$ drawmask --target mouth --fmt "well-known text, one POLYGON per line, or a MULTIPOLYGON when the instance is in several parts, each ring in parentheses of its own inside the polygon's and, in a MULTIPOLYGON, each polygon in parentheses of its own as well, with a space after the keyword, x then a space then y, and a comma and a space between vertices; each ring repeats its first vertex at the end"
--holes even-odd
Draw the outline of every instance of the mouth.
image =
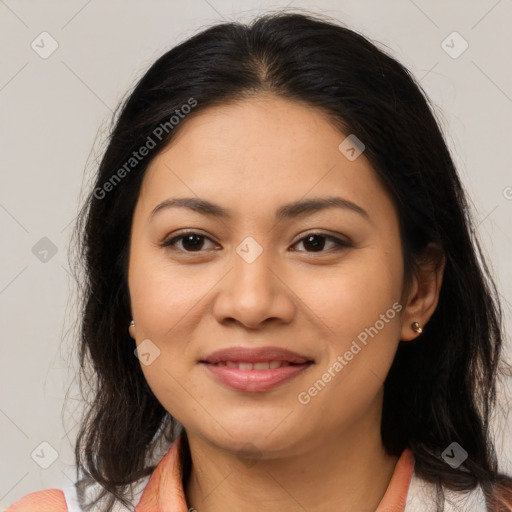
POLYGON ((222 361, 215 363, 205 363, 208 364, 212 364, 213 366, 222 367, 235 368, 243 371, 254 370, 264 370, 275 369, 287 366, 295 365, 298 363, 292 363, 288 361, 276 360, 270 361, 250 362, 222 361))
POLYGON ((208 373, 217 383, 234 390, 254 393, 259 392, 269 391, 295 378, 314 364, 314 360, 298 353, 276 347, 251 348, 233 347, 215 352, 199 362, 207 369, 208 373))

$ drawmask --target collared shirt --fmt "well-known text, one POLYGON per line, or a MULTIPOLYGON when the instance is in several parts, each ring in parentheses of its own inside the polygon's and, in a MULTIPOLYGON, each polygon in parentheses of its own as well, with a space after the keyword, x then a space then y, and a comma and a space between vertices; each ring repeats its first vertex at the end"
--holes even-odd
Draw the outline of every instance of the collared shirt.
MULTIPOLYGON (((140 501, 135 510, 137 512, 153 512, 160 511, 185 512, 189 510, 185 500, 185 495, 182 483, 182 463, 181 456, 182 450, 181 443, 175 442, 155 470, 148 484, 143 493, 140 501)), ((408 489, 414 467, 414 458, 411 451, 406 449, 399 458, 386 492, 375 512, 404 512, 408 489)))
MULTIPOLYGON (((187 506, 183 483, 182 435, 180 435, 157 465, 152 474, 139 482, 139 493, 132 503, 136 503, 135 512, 188 512, 192 509, 187 506)), ((435 487, 414 475, 414 457, 410 449, 405 449, 398 460, 386 491, 375 512, 435 512, 435 487)), ((6 512, 82 512, 77 499, 74 485, 63 489, 53 489, 35 492, 27 495, 9 507, 6 512)), ((446 490, 445 511, 486 512, 485 501, 480 488, 467 493, 458 493, 446 490)), ((128 509, 117 504, 115 512, 127 512, 128 509)))

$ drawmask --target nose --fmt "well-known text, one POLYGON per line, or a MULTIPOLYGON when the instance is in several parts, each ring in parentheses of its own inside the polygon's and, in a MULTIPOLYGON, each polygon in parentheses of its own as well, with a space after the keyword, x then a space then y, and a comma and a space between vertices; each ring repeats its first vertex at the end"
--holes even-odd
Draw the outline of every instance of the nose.
POLYGON ((287 324, 292 320, 295 314, 295 303, 293 299, 294 295, 280 271, 281 266, 277 265, 271 251, 265 250, 253 261, 234 251, 232 260, 232 268, 220 282, 213 306, 213 313, 219 322, 224 324, 233 323, 238 323, 249 329, 258 329, 271 322, 287 324))

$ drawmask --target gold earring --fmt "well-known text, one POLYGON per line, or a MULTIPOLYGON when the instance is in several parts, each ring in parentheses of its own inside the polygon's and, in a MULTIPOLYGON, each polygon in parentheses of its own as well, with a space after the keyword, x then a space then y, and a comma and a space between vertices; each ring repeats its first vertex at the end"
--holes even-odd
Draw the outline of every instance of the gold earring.
POLYGON ((419 323, 415 321, 411 324, 411 328, 417 333, 419 334, 422 333, 423 330, 419 323))

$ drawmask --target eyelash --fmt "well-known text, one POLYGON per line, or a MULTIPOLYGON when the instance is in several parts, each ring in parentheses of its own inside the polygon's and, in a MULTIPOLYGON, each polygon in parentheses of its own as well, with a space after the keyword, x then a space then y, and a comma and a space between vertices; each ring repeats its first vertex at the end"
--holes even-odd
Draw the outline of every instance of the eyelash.
MULTIPOLYGON (((188 255, 199 254, 205 252, 204 250, 194 251, 188 251, 176 248, 175 243, 189 236, 195 235, 213 242, 210 238, 197 232, 191 231, 174 237, 163 242, 161 246, 165 248, 182 252, 188 255)), ((294 246, 304 241, 308 238, 312 236, 324 238, 335 243, 338 247, 334 250, 337 251, 353 246, 351 244, 329 234, 320 232, 313 232, 306 235, 295 243, 294 246)), ((297 252, 305 252, 311 254, 320 254, 329 252, 329 250, 326 251, 322 250, 320 251, 294 251, 297 252)))

